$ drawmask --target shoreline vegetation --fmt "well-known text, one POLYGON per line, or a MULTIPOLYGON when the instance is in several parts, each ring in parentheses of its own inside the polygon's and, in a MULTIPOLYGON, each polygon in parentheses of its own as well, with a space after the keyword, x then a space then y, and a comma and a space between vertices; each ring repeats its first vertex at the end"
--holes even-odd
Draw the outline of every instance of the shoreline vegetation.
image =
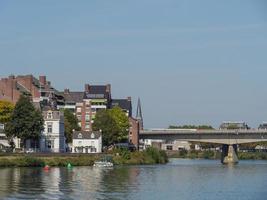
MULTIPOLYGON (((220 160, 221 158, 221 152, 217 151, 205 150, 207 151, 194 151, 196 150, 189 151, 183 150, 185 151, 170 151, 166 152, 169 159, 170 158, 177 158, 196 159, 207 159, 220 160)), ((238 152, 238 159, 241 160, 267 160, 267 152, 238 152)))
POLYGON ((116 149, 111 152, 107 154, 52 154, 54 153, 48 154, 37 153, 29 154, 12 154, 14 153, 6 154, 0 154, 0 167, 43 167, 46 165, 53 167, 60 166, 66 166, 70 163, 73 166, 93 166, 94 162, 102 159, 106 156, 110 156, 112 158, 114 165, 125 165, 160 164, 164 164, 168 162, 168 158, 165 151, 154 149, 156 148, 149 148, 144 151, 139 151, 131 152, 127 150, 123 149, 116 149))
MULTIPOLYGON (((166 152, 155 148, 149 148, 144 151, 139 151, 131 152, 127 150, 123 149, 116 149, 111 152, 104 154, 70 154, 66 153, 62 154, 55 153, 51 153, 43 154, 45 153, 22 154, 16 153, 18 154, 10 153, 11 154, 4 153, 0 154, 0 167, 43 167, 46 165, 53 167, 66 167, 69 163, 73 166, 93 166, 94 162, 102 159, 109 155, 112 158, 114 165, 139 165, 162 164, 166 164, 170 158, 197 159, 203 159, 220 160, 221 153, 217 151, 182 151, 178 152, 170 151, 166 152)), ((238 152, 238 156, 239 160, 267 160, 267 152, 238 152)))

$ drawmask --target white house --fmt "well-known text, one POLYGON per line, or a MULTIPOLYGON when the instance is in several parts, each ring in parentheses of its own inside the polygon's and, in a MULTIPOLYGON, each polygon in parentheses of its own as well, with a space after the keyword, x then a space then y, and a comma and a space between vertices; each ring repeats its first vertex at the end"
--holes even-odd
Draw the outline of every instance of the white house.
POLYGON ((66 150, 65 140, 64 131, 64 113, 61 111, 56 110, 52 110, 48 109, 50 110, 44 111, 42 112, 44 120, 44 130, 41 134, 40 141, 40 151, 43 152, 65 152, 66 150))
POLYGON ((73 134, 73 140, 72 149, 72 153, 101 153, 102 151, 102 137, 101 132, 97 132, 79 131, 75 131, 73 134))
POLYGON ((8 140, 4 132, 4 124, 1 124, 0 122, 0 152, 2 149, 6 149, 5 148, 10 146, 8 142, 8 140))

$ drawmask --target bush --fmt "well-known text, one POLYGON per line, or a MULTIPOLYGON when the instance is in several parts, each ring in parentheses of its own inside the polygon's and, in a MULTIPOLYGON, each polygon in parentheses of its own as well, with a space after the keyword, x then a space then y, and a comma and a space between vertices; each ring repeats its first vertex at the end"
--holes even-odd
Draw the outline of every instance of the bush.
POLYGON ((180 150, 179 153, 180 157, 185 158, 187 156, 188 152, 187 150, 180 150))
POLYGON ((155 163, 159 164, 161 163, 165 163, 169 160, 168 159, 167 155, 165 151, 159 150, 158 149, 153 147, 150 147, 146 149, 145 152, 147 155, 151 157, 154 162, 155 163))
POLYGON ((202 155, 203 158, 206 159, 213 159, 214 157, 214 151, 204 151, 202 155))
POLYGON ((126 148, 115 148, 113 152, 114 153, 117 155, 118 153, 119 155, 119 157, 120 155, 123 159, 128 160, 131 158, 131 152, 126 148))

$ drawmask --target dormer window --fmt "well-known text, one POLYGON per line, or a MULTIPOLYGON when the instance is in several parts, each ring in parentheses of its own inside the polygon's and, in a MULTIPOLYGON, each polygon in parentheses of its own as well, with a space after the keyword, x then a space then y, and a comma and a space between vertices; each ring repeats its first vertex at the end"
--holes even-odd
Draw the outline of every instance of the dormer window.
POLYGON ((53 117, 52 112, 49 111, 47 114, 47 118, 50 119, 54 118, 53 117))
POLYGON ((91 138, 95 138, 95 134, 93 132, 91 135, 91 138))
POLYGON ((79 139, 82 139, 83 137, 81 133, 79 133, 78 136, 79 139))

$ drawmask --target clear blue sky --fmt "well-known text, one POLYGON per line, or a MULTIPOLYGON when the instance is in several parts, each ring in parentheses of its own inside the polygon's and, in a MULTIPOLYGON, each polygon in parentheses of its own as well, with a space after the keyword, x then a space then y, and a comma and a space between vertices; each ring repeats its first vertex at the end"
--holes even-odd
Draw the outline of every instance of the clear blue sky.
POLYGON ((216 127, 224 120, 240 120, 245 121, 254 128, 267 119, 267 0, 226 0, 222 1, 206 0, 88 0, 81 1, 65 0, 12 0, 0 0, 0 72, 1 78, 10 74, 46 74, 56 88, 62 90, 67 87, 73 90, 83 90, 85 83, 95 84, 104 83, 112 83, 113 97, 121 97, 132 96, 135 105, 139 95, 143 106, 144 123, 146 128, 166 127, 171 124, 210 124, 216 127))

